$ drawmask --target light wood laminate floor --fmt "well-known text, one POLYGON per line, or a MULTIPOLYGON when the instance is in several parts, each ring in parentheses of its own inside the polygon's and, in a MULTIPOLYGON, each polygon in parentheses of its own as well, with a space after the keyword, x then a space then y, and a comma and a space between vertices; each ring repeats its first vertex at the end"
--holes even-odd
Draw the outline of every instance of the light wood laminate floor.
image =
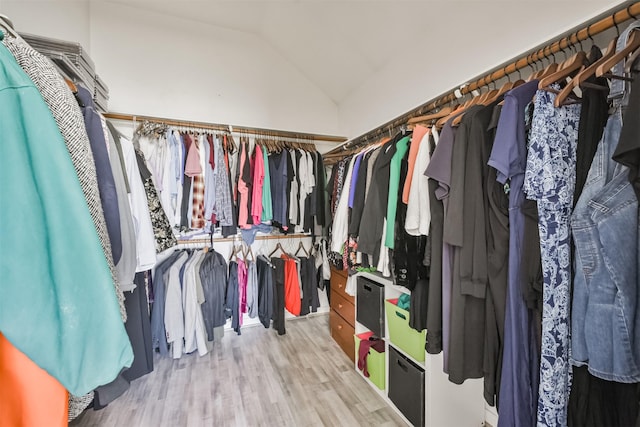
POLYGON ((286 324, 287 335, 277 336, 276 331, 259 326, 244 328, 240 337, 228 330, 220 342, 215 343, 212 351, 202 358, 195 354, 185 355, 177 361, 155 355, 154 372, 134 381, 126 393, 106 408, 99 411, 89 409, 73 422, 73 426, 294 426, 405 426, 404 422, 353 367, 352 363, 329 336, 328 315, 324 314, 311 317, 289 320, 286 324))

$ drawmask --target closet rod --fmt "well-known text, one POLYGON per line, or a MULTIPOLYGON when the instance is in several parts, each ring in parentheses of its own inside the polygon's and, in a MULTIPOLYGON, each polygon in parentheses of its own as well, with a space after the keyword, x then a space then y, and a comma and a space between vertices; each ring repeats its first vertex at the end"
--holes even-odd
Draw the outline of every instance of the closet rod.
POLYGON ((374 143, 376 138, 386 132, 390 132, 406 124, 409 119, 428 113, 456 100, 456 90, 464 95, 485 86, 517 71, 527 67, 542 59, 547 58, 575 44, 588 39, 611 28, 616 27, 630 19, 640 18, 640 2, 626 1, 582 24, 581 24, 518 56, 513 59, 495 67, 487 73, 476 77, 462 87, 452 89, 364 134, 350 140, 324 154, 325 164, 334 163, 349 154, 351 149, 374 143))
POLYGON ((289 131, 249 127, 211 123, 188 121, 149 116, 134 115, 121 113, 110 112, 103 115, 110 119, 128 121, 145 121, 173 126, 180 126, 227 132, 231 129, 235 132, 243 134, 248 134, 265 136, 275 136, 287 138, 326 142, 340 143, 344 142, 348 139, 340 136, 304 133, 289 131))
MULTIPOLYGON (((284 239, 305 238, 309 238, 313 236, 310 234, 305 234, 300 233, 296 234, 269 235, 257 236, 256 235, 255 240, 269 240, 284 239)), ((237 241, 242 240, 242 235, 235 235, 228 237, 214 237, 212 242, 224 242, 237 241)), ((208 238, 200 238, 198 239, 192 239, 178 240, 178 244, 210 243, 212 239, 208 238)))

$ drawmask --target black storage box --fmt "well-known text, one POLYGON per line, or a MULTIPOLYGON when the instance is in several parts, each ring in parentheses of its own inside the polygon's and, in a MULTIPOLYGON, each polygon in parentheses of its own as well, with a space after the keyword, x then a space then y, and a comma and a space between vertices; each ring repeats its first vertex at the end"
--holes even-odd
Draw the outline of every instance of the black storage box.
POLYGON ((357 276, 357 309, 356 320, 371 331, 378 337, 383 337, 385 327, 384 312, 384 285, 364 277, 357 276))
POLYGON ((425 371, 399 352, 393 346, 389 346, 389 366, 388 397, 412 424, 419 427, 424 426, 425 418, 425 389, 424 385, 425 377, 425 371))

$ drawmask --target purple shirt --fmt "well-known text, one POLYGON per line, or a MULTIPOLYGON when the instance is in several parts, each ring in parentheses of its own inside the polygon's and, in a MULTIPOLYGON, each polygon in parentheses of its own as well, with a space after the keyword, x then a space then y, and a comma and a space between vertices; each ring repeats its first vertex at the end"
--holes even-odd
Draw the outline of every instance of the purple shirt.
POLYGON ((357 181, 358 172, 363 156, 364 158, 364 153, 357 155, 354 165, 351 179, 349 196, 348 201, 348 207, 353 208, 355 194, 355 190, 357 181))
POLYGON ((533 320, 527 308, 522 294, 521 243, 524 237, 524 226, 525 218, 522 208, 525 198, 523 187, 527 156, 527 146, 525 124, 525 108, 532 99, 538 87, 538 80, 532 80, 508 92, 505 96, 492 151, 488 164, 497 170, 497 180, 505 185, 509 192, 509 225, 510 229, 507 300, 506 304, 503 360, 499 402, 500 413, 497 426, 535 426, 536 419, 539 376, 538 367, 539 351, 536 344, 533 320))

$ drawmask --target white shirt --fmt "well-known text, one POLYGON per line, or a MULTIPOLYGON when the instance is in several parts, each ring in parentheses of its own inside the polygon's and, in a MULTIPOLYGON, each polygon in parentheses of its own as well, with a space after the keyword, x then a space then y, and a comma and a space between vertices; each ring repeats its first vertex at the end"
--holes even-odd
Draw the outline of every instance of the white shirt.
POLYGON ((157 187, 156 190, 158 191, 162 207, 168 219, 173 219, 174 209, 172 202, 172 191, 174 191, 176 187, 175 181, 172 183, 174 171, 173 170, 173 161, 172 157, 174 153, 170 147, 165 134, 157 142, 165 146, 165 152, 162 176, 156 177, 154 181, 161 182, 161 192, 157 187))
POLYGON ((405 225, 405 229, 407 233, 414 236, 423 235, 428 235, 430 224, 430 206, 428 182, 429 178, 423 174, 430 161, 430 155, 429 144, 430 132, 427 132, 423 137, 420 142, 415 165, 413 172, 406 215, 405 225))
POLYGON ((186 261, 188 257, 186 252, 179 256, 169 269, 168 278, 166 285, 165 310, 164 319, 167 341, 171 346, 172 357, 176 359, 180 358, 184 351, 184 331, 185 333, 181 286, 179 273, 182 266, 186 261))
POLYGON ((296 228, 296 232, 303 232, 304 219, 305 211, 305 201, 307 197, 311 190, 310 183, 308 177, 309 167, 307 157, 305 152, 301 150, 298 150, 301 155, 300 161, 298 169, 298 174, 300 182, 298 206, 299 214, 300 219, 299 224, 296 228))
POLYGON ((380 254, 377 266, 377 270, 381 272, 384 277, 390 277, 390 265, 389 248, 385 246, 386 235, 387 225, 387 221, 385 217, 383 224, 383 230, 380 245, 380 254))
MULTIPOLYGON (((298 223, 297 219, 299 208, 298 202, 296 199, 299 190, 297 182, 295 178, 291 181, 291 190, 289 196, 289 219, 292 224, 297 225, 298 223)), ((298 176, 299 171, 297 169, 295 150, 291 150, 287 153, 291 158, 293 169, 293 175, 298 176)))
POLYGON ((184 323, 185 353, 191 353, 197 349, 200 356, 204 356, 208 352, 207 345, 207 337, 201 305, 205 301, 204 297, 198 290, 196 275, 199 274, 200 261, 205 254, 203 251, 199 251, 193 255, 185 269, 182 293, 182 300, 184 315, 184 323))
POLYGON ((136 238, 136 251, 137 261, 136 272, 141 272, 151 269, 156 263, 156 259, 155 236, 148 207, 147 198, 142 180, 140 174, 133 144, 125 138, 120 138, 121 145, 130 189, 129 199, 136 238))
POLYGON ((174 163, 173 171, 176 184, 176 190, 175 201, 172 197, 173 211, 173 216, 171 218, 173 226, 179 226, 181 221, 181 204, 183 193, 183 185, 182 181, 184 178, 184 165, 186 153, 183 153, 183 146, 181 137, 178 131, 174 131, 174 136, 177 140, 176 151, 175 153, 176 157, 171 159, 174 163))

